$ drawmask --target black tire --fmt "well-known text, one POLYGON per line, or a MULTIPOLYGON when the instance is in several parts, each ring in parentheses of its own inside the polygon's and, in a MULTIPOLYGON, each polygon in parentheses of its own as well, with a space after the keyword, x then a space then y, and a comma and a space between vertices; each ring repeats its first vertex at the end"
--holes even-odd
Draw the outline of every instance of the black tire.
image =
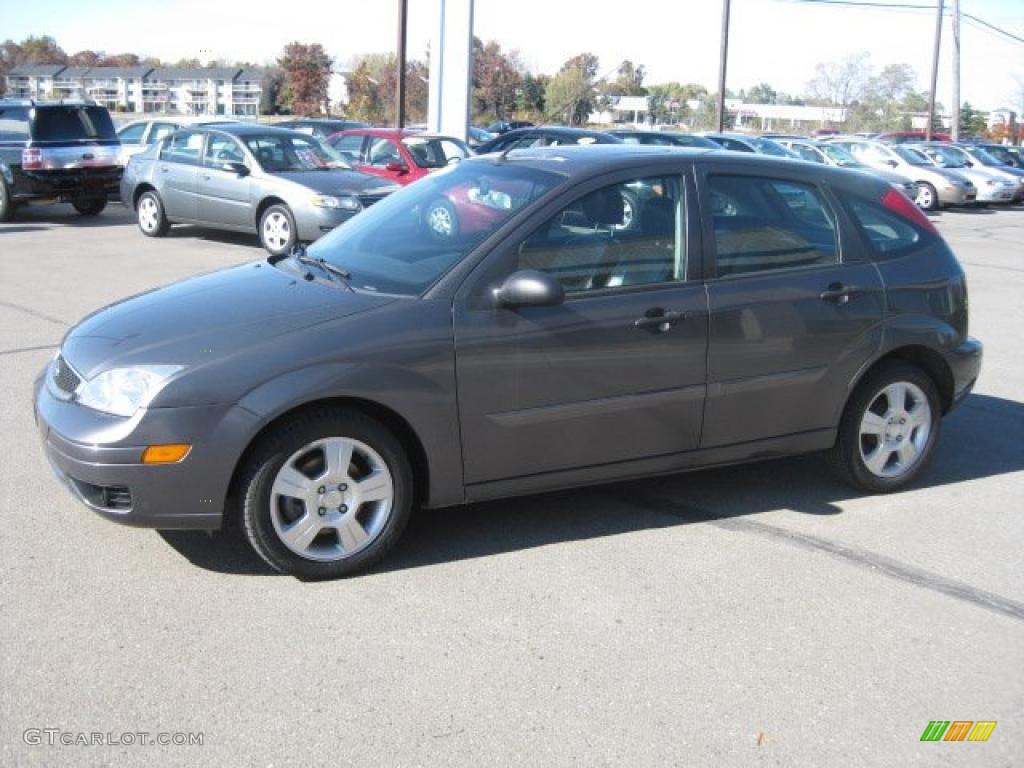
POLYGON ((255 447, 240 473, 239 494, 242 526, 253 549, 274 569, 308 581, 338 578, 365 571, 386 555, 398 540, 410 517, 415 497, 412 470, 400 441, 383 425, 359 411, 324 406, 301 414, 267 436, 255 447), (295 553, 283 542, 274 526, 271 491, 277 474, 289 457, 315 441, 331 437, 344 437, 359 441, 370 447, 383 459, 391 476, 394 492, 390 513, 376 537, 362 549, 340 559, 321 561, 305 558, 295 553))
POLYGON ((939 209, 940 203, 936 188, 931 184, 927 182, 918 182, 918 194, 915 201, 923 210, 930 211, 935 211, 939 209), (926 202, 921 203, 922 195, 926 196, 926 202))
POLYGON ((162 237, 169 231, 170 224, 166 217, 160 197, 153 189, 143 193, 139 198, 136 205, 137 224, 144 235, 151 237, 162 237))
POLYGON ((431 236, 437 239, 446 241, 456 238, 460 231, 457 213, 451 202, 447 198, 439 197, 430 203, 425 210, 423 219, 425 227, 431 236))
POLYGON ((262 246, 271 254, 276 256, 289 253, 298 241, 296 226, 293 214, 287 206, 282 204, 275 204, 268 207, 260 217, 259 228, 259 235, 262 246), (286 231, 286 235, 280 243, 274 241, 272 236, 267 231, 269 221, 282 222, 283 216, 282 232, 286 231))
POLYGON ((11 197, 6 183, 4 179, 0 176, 0 222, 8 222, 14 219, 15 206, 11 197))
POLYGON ((870 373, 860 382, 846 405, 840 425, 836 442, 829 454, 830 460, 838 473, 847 483, 860 490, 872 493, 887 493, 899 490, 910 484, 927 465, 941 432, 942 408, 936 385, 930 376, 917 366, 899 360, 885 363, 870 373), (865 463, 862 453, 861 421, 866 411, 886 387, 897 382, 906 382, 914 385, 925 395, 930 411, 929 430, 926 443, 913 464, 900 475, 892 477, 883 477, 871 471, 865 463))
POLYGON ((107 207, 107 199, 104 195, 103 197, 83 198, 72 201, 72 205, 78 213, 84 216, 97 216, 107 207))

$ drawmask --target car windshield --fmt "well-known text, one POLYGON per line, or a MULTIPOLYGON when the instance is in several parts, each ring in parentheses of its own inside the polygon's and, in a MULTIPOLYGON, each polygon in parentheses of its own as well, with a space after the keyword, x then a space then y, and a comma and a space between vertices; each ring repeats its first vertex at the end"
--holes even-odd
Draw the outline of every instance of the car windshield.
POLYGON ((455 139, 438 137, 416 137, 403 138, 402 143, 413 159, 418 167, 431 169, 441 168, 466 158, 472 154, 468 147, 455 139))
POLYGON ((924 166, 933 165, 932 161, 926 156, 919 151, 907 147, 895 146, 891 148, 893 152, 910 165, 919 166, 924 166))
POLYGON ((818 148, 830 159, 837 165, 841 167, 865 167, 865 165, 858 160, 846 149, 840 146, 829 144, 822 144, 818 148))
POLYGON ((781 145, 773 141, 761 138, 753 137, 749 137, 745 139, 750 145, 754 147, 755 151, 762 154, 779 157, 792 158, 796 157, 795 153, 791 152, 781 145))
POLYGON ((942 147, 928 147, 921 150, 938 165, 945 168, 963 168, 968 166, 966 160, 958 151, 942 147))
POLYGON ((409 296, 419 295, 520 210, 566 180, 562 174, 516 166, 510 163, 481 162, 473 160, 461 163, 424 178, 379 202, 309 246, 308 255, 322 258, 351 274, 350 285, 357 290, 409 296))
POLYGON ((998 148, 988 149, 979 147, 975 147, 970 150, 970 154, 979 160, 985 165, 1009 165, 1011 160, 1012 156, 1008 151, 998 148))
POLYGON ((244 141, 265 172, 274 173, 321 170, 346 169, 350 167, 335 149, 312 137, 281 133, 282 134, 249 135, 244 137, 244 141))

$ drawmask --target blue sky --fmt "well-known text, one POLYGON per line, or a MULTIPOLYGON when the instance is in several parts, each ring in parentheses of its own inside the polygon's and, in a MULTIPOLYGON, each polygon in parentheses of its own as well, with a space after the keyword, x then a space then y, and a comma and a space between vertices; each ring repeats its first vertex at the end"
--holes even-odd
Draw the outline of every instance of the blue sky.
MULTIPOLYGON (((342 66, 358 53, 394 50, 397 3, 393 0, 304 0, 291 11, 286 5, 249 0, 90 0, 0 0, 0 38, 20 40, 29 34, 51 34, 69 52, 85 48, 116 52, 127 50, 168 59, 221 57, 269 63, 289 40, 320 41, 342 66)), ((701 82, 710 87, 716 82, 721 5, 717 0, 631 0, 627 3, 592 0, 476 0, 476 34, 518 50, 531 69, 552 72, 568 57, 586 49, 598 55, 605 71, 627 58, 647 66, 650 82, 673 80, 701 82)), ((934 16, 930 11, 838 7, 784 0, 733 0, 728 87, 738 90, 764 80, 780 90, 796 93, 803 91, 816 63, 866 49, 877 69, 892 62, 913 64, 923 89, 929 73, 934 16)), ((962 98, 979 108, 1024 107, 1024 43, 1013 42, 967 23, 962 31, 962 98)), ((1024 37, 1024 0, 960 0, 963 10, 1024 37)), ((425 50, 437 0, 410 0, 409 44, 412 56, 425 50)), ((946 22, 938 100, 950 102, 950 27, 946 22)), ((924 5, 934 0, 903 0, 924 5)))

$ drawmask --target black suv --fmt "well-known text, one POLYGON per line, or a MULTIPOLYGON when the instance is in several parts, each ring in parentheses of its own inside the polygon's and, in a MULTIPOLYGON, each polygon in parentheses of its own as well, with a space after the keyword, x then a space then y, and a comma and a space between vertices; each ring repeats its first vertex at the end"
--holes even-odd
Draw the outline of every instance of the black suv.
POLYGON ((123 169, 120 163, 120 144, 108 110, 90 102, 38 102, 22 99, 0 99, 0 222, 10 220, 18 204, 35 200, 69 202, 83 215, 97 215, 104 209, 110 192, 117 192, 123 169))

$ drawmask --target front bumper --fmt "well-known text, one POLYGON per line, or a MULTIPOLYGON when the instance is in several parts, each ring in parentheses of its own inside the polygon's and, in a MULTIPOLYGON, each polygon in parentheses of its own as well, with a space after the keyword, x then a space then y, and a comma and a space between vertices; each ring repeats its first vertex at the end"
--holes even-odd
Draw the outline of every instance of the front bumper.
POLYGON ((46 456, 57 476, 78 500, 107 519, 127 525, 165 529, 215 529, 221 525, 223 509, 234 467, 252 427, 253 417, 245 410, 232 406, 208 406, 143 410, 130 419, 108 416, 54 396, 46 383, 49 367, 36 379, 34 413, 46 456), (140 463, 146 445, 188 442, 194 447, 181 463, 148 465, 140 463))
POLYGON ((979 375, 983 358, 983 345, 981 341, 973 337, 967 337, 961 344, 946 353, 946 357, 953 375, 954 391, 950 411, 960 404, 972 391, 979 375))
POLYGON ((978 187, 978 193, 976 198, 976 202, 1011 203, 1017 195, 1018 189, 1015 185, 997 185, 991 186, 986 184, 978 187))
POLYGON ((975 202, 977 195, 977 190, 973 187, 949 186, 940 186, 937 190, 940 203, 946 205, 960 206, 975 202))
POLYGON ((297 208, 293 211, 300 240, 309 242, 314 241, 356 215, 359 211, 353 211, 320 207, 309 205, 297 208))

